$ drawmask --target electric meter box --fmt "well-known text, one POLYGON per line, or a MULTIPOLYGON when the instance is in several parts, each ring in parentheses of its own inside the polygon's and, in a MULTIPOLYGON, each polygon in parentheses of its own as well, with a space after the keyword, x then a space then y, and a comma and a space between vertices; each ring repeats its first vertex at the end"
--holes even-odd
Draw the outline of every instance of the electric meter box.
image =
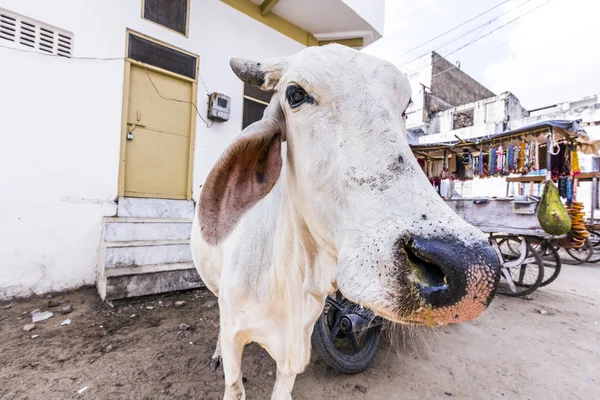
POLYGON ((225 121, 229 120, 230 114, 230 97, 223 94, 217 93, 213 93, 209 96, 208 113, 207 117, 212 120, 217 121, 225 121))

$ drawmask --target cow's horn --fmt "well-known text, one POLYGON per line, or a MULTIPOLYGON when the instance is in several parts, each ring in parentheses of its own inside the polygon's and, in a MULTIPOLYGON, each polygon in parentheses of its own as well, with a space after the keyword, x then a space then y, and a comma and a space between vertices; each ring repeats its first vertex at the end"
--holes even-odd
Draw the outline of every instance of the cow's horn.
POLYGON ((248 84, 260 87, 265 83, 265 73, 262 69, 261 64, 257 62, 245 59, 237 58, 232 58, 230 61, 230 65, 233 71, 238 77, 239 79, 248 84))

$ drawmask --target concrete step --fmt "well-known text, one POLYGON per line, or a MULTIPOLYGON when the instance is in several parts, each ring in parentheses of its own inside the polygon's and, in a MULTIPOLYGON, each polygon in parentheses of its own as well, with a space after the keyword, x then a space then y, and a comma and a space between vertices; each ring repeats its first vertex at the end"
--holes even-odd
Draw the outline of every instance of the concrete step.
POLYGON ((118 201, 117 217, 124 217, 153 218, 175 218, 192 220, 194 213, 194 201, 145 198, 120 197, 118 201))
POLYGON ((115 218, 111 217, 104 220, 104 237, 106 242, 143 241, 168 240, 184 240, 190 238, 192 222, 188 219, 156 218, 135 218, 119 217, 115 218))
POLYGON ((104 261, 103 265, 105 269, 129 267, 132 268, 140 266, 192 262, 191 251, 188 238, 183 240, 172 240, 130 241, 105 242, 104 261))
POLYGON ((102 299, 114 300, 161 293, 205 287, 193 264, 189 262, 187 263, 176 263, 107 269, 102 273, 97 282, 98 290, 102 299))

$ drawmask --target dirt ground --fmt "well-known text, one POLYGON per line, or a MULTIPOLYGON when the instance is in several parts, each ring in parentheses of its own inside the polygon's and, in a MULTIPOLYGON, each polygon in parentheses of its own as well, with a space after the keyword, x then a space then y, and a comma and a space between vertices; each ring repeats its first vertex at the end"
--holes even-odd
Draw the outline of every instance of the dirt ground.
MULTIPOLYGON (((352 376, 338 375, 314 355, 305 373, 298 377, 293 394, 296 400, 341 399, 584 399, 600 399, 600 266, 564 266, 562 275, 552 284, 535 292, 531 301, 497 296, 488 311, 477 321, 438 329, 399 329, 392 342, 384 340, 373 366, 364 373, 352 376)), ((73 312, 62 316, 60 307, 48 307, 48 296, 0 304, 0 399, 222 399, 223 380, 221 371, 209 372, 208 366, 218 332, 218 308, 212 295, 202 290, 114 303, 112 308, 100 300, 93 288, 79 291, 54 295, 52 300, 73 305, 73 312), (28 314, 35 309, 54 311, 53 318, 40 322, 29 333, 22 328, 31 321, 28 314), (72 322, 67 326, 59 326, 68 317, 72 322), (191 325, 186 331, 179 328, 181 323, 191 325), (182 307, 175 307, 176 301, 186 301, 182 307)), ((248 399, 268 399, 275 379, 275 364, 257 344, 246 347, 243 365, 248 399)))

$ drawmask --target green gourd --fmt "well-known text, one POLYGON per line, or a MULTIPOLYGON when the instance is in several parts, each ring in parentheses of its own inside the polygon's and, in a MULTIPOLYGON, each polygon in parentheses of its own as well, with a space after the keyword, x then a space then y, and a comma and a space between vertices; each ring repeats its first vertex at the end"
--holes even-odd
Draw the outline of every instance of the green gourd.
POLYGON ((565 234, 571 230, 571 219, 560 198, 559 193, 552 181, 546 181, 542 196, 539 204, 537 217, 540 224, 544 231, 551 235, 557 236, 565 234))

